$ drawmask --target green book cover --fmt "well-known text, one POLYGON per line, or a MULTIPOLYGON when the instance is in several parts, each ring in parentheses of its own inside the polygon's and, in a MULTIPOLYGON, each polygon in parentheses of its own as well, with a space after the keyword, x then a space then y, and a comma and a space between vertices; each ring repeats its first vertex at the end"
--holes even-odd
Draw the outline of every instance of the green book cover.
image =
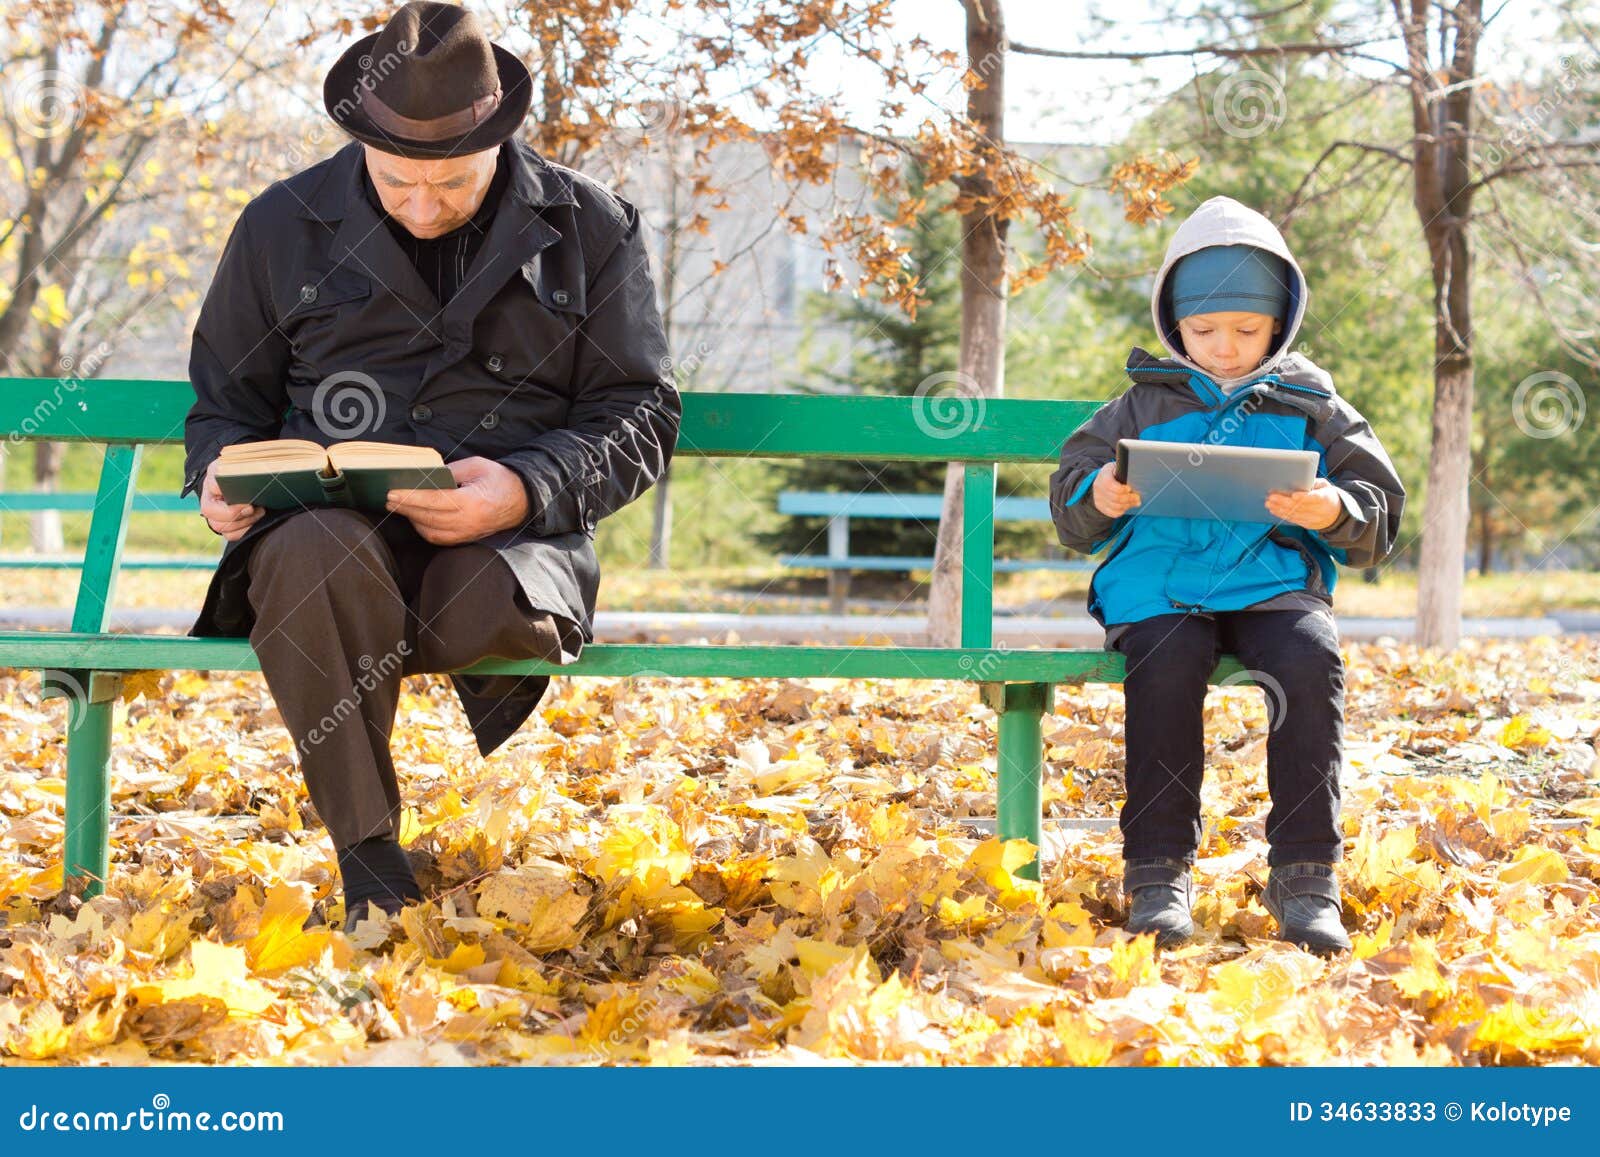
POLYGON ((388 490, 394 489, 454 489, 456 485, 449 469, 435 467, 367 467, 326 475, 314 469, 227 475, 219 475, 216 480, 224 499, 230 503, 258 505, 270 510, 334 506, 376 510, 384 509, 388 490))

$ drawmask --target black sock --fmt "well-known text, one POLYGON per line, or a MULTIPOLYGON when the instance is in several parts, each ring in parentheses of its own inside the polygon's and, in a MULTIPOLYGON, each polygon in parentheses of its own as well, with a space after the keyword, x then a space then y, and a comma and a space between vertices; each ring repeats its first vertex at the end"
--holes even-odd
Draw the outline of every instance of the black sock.
POLYGON ((392 836, 381 836, 367 839, 337 852, 338 865, 343 885, 346 913, 360 911, 369 900, 387 911, 395 911, 407 901, 422 899, 422 894, 404 851, 392 836))

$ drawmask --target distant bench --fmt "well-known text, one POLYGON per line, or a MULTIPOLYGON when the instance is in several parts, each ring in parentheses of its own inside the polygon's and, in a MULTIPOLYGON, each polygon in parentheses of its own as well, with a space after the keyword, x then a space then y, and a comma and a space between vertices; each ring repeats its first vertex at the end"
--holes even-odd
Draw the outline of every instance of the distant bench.
MULTIPOLYGON (((780 562, 789 569, 827 569, 830 613, 837 615, 845 614, 852 571, 930 571, 935 563, 932 557, 852 555, 848 549, 851 518, 922 520, 937 523, 942 514, 943 496, 930 494, 855 493, 785 491, 779 494, 778 512, 786 515, 827 517, 828 521, 828 553, 824 555, 786 555, 780 562)), ((994 501, 995 522, 1053 522, 1046 498, 998 497, 994 501)), ((1040 558, 1032 559, 995 558, 993 568, 997 573, 1035 570, 1082 571, 1094 568, 1089 560, 1040 558)))
MULTIPOLYGON (((44 511, 91 512, 95 510, 96 492, 67 492, 31 491, 27 492, 0 492, 0 514, 29 513, 44 511)), ((126 569, 171 570, 214 570, 221 550, 212 556, 166 556, 132 557, 122 560, 121 566, 126 569)), ((133 496, 131 511, 140 512, 198 514, 198 500, 193 497, 180 497, 170 494, 139 493, 133 496)), ((82 557, 0 554, 0 569, 82 569, 82 557)))

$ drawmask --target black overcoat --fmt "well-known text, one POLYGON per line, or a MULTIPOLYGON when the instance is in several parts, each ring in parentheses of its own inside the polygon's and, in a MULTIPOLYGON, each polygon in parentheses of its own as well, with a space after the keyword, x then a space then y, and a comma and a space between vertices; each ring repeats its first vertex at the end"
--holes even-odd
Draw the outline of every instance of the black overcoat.
MULTIPOLYGON (((458 293, 442 309, 363 191, 363 148, 357 143, 273 186, 245 205, 226 245, 194 330, 189 373, 197 398, 186 420, 185 495, 195 490, 222 445, 281 437, 326 443, 354 439, 432 445, 448 462, 477 455, 499 461, 518 472, 530 496, 527 522, 481 540, 509 563, 533 609, 557 613, 581 625, 584 641, 591 641, 600 575, 593 542, 597 521, 638 497, 662 475, 673 454, 681 416, 639 215, 633 206, 598 182, 548 161, 519 141, 500 146, 510 177, 484 242, 458 293)), ((244 563, 253 542, 291 512, 268 512, 239 541, 228 544, 191 635, 246 636, 253 625, 244 563)), ((508 702, 480 700, 459 677, 455 681, 481 749, 490 750, 526 718, 545 688, 541 679, 508 702)))

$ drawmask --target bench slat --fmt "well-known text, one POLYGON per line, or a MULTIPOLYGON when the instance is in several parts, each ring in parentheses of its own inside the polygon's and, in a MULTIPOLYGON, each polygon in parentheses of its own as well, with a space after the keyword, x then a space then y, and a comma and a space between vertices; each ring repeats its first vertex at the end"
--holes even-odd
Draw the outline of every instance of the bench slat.
MULTIPOLYGON (((1097 402, 1035 399, 984 399, 951 429, 937 397, 728 393, 685 393, 677 454, 694 456, 741 456, 946 461, 1054 462, 1064 439, 1099 408, 1097 402)), ((182 442, 185 416, 195 397, 188 381, 96 380, 0 378, 0 432, 19 439, 160 444, 182 442)))
MULTIPOLYGON (((64 492, 34 491, 30 492, 0 492, 0 513, 15 513, 54 510, 66 512, 85 512, 94 510, 97 496, 94 492, 64 492)), ((132 508, 134 512, 182 513, 198 514, 198 499, 195 495, 181 498, 174 494, 135 493, 132 508)))
MULTIPOLYGON (((858 556, 848 555, 836 558, 822 555, 786 555, 779 559, 784 568, 801 569, 882 571, 931 571, 934 561, 930 556, 858 556)), ((998 572, 1015 572, 1035 570, 1066 571, 1091 571, 1097 564, 1092 560, 1058 559, 1001 559, 994 560, 994 570, 998 572)))
MULTIPOLYGON (((921 648, 732 644, 711 646, 687 644, 590 644, 577 663, 563 667, 541 661, 483 660, 469 670, 486 674, 550 674, 619 677, 662 676, 720 678, 868 678, 1051 683, 1120 682, 1124 671, 1122 655, 1104 650, 921 648)), ((51 667, 116 671, 158 669, 252 671, 260 669, 247 640, 175 636, 0 631, 0 666, 23 668, 51 667)), ((1243 670, 1231 656, 1219 665, 1212 679, 1226 678, 1243 670)))
MULTIPOLYGON (((779 494, 777 513, 789 515, 830 517, 839 514, 855 518, 939 520, 942 509, 942 495, 924 494, 810 492, 786 491, 779 494)), ((1050 522, 1049 500, 1042 497, 1005 496, 995 499, 995 516, 997 521, 1050 522)))

